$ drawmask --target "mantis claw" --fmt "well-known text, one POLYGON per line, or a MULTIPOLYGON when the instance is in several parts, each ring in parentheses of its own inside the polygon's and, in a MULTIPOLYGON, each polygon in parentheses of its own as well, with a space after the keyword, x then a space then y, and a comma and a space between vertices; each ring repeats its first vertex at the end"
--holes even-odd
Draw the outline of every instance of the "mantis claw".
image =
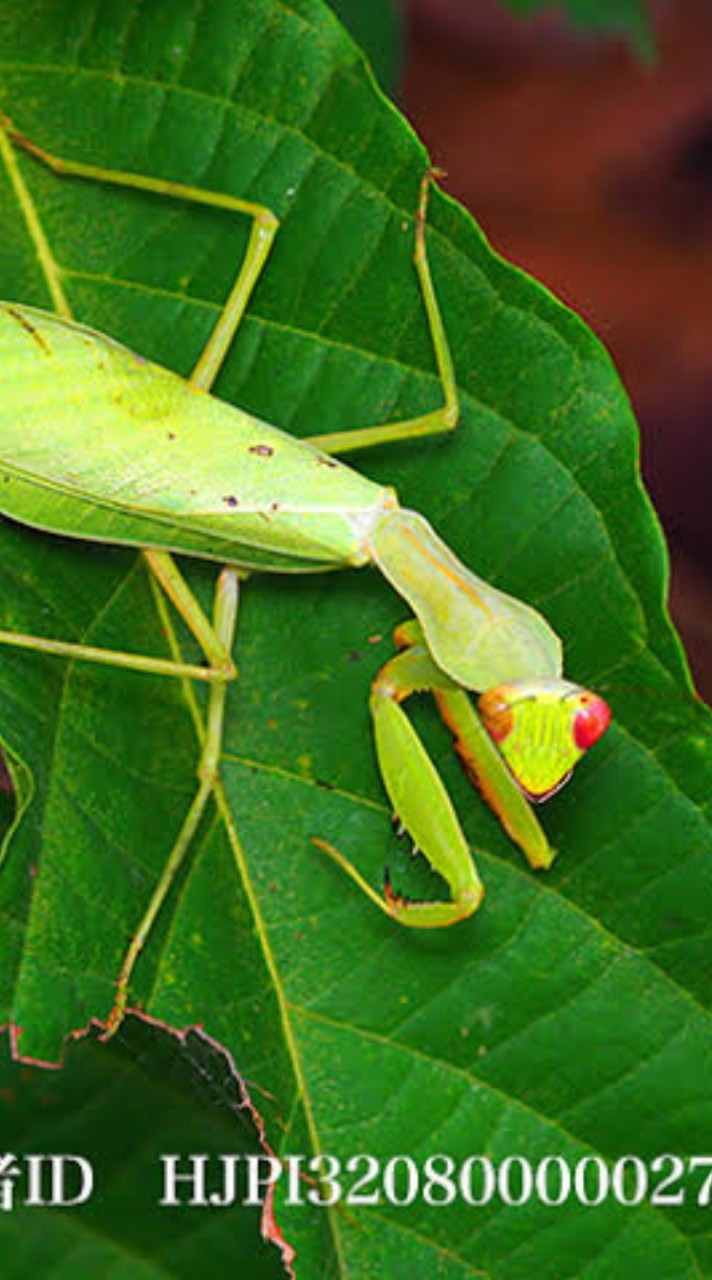
POLYGON ((400 892, 393 889, 390 872, 387 866, 384 870, 384 898, 391 914, 397 916, 399 910, 407 908, 413 900, 400 892))
POLYGON ((455 923, 473 913, 481 903, 484 892, 470 859, 470 871, 468 881, 450 901, 423 901, 411 899, 393 889, 389 868, 385 867, 383 894, 379 894, 365 879, 352 863, 331 843, 315 836, 310 836, 312 843, 336 862, 382 912, 400 924, 419 927, 439 927, 455 923))

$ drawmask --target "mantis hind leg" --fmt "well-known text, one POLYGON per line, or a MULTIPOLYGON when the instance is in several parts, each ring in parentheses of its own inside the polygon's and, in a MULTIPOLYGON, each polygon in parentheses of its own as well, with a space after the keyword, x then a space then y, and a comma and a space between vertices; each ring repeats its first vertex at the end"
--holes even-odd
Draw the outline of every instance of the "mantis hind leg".
MULTIPOLYGON (((198 769, 198 787, 146 909, 125 953, 116 986, 115 1002, 105 1026, 104 1039, 110 1038, 118 1028, 126 1011, 132 974, 153 925, 186 858, 215 786, 221 754, 227 685, 224 681, 210 689, 206 723, 198 769)), ((233 642, 237 615, 239 579, 234 570, 224 569, 218 581, 215 600, 214 629, 219 642, 229 653, 233 642)))
POLYGON ((359 429, 317 435, 308 438, 310 442, 326 452, 337 453, 350 452, 374 446, 454 431, 459 417, 459 403, 451 352, 430 269, 425 234, 429 193, 433 180, 442 175, 440 171, 431 167, 421 180, 419 201, 415 219, 415 237, 414 260, 444 398, 443 404, 439 408, 413 418, 359 429))

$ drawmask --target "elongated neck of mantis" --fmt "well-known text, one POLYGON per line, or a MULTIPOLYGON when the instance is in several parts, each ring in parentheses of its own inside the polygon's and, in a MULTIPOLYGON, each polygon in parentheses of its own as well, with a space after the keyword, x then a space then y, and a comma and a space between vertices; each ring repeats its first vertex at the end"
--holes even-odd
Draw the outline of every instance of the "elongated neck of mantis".
POLYGON ((461 686, 480 691, 510 680, 526 678, 554 678, 561 675, 561 642, 545 620, 535 609, 487 584, 463 565, 420 514, 397 507, 384 511, 370 531, 368 541, 372 559, 397 592, 408 602, 422 627, 429 648, 438 666, 461 686))

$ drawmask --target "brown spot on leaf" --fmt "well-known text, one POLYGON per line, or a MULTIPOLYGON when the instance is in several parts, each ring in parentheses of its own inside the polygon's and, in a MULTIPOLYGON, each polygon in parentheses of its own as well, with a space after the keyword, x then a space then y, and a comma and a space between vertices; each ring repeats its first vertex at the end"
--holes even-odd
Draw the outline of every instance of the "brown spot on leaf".
POLYGON ((265 444, 257 444, 249 447, 249 451, 252 453, 262 457, 271 457, 274 453, 274 449, 272 446, 265 444))
POLYGON ((336 468, 339 464, 334 460, 324 456, 318 456, 316 460, 318 465, 325 466, 331 468, 336 468))
POLYGON ((222 500, 228 507, 233 508, 237 507, 239 505, 239 501, 237 497, 233 495, 227 495, 223 496, 222 500))

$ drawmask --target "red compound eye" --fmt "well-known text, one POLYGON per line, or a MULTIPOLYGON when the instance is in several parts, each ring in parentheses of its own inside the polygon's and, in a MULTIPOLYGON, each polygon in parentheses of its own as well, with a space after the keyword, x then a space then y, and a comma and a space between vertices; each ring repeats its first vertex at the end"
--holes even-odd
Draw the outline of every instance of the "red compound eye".
POLYGON ((611 711, 605 701, 596 695, 590 694, 584 696, 580 710, 575 715, 573 725, 573 734, 576 745, 581 751, 585 751, 597 742, 609 726, 611 718, 611 711))

